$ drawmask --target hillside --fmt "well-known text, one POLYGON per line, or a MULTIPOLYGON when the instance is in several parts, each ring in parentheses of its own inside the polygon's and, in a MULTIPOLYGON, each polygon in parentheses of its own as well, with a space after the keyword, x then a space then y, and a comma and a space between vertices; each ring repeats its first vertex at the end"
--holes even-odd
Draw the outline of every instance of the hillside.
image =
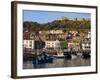
POLYGON ((25 31, 26 29, 32 31, 37 30, 35 31, 44 30, 76 30, 89 29, 91 28, 91 24, 90 20, 84 19, 79 20, 76 18, 73 20, 71 20, 67 18, 66 19, 58 20, 54 20, 54 21, 42 24, 35 22, 29 22, 27 21, 23 22, 23 27, 25 31))

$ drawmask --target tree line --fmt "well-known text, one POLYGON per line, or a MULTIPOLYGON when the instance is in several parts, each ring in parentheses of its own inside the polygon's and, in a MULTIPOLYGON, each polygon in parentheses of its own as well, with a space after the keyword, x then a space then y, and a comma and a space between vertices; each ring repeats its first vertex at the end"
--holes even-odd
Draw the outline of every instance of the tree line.
POLYGON ((66 18, 67 19, 61 20, 55 20, 51 22, 40 24, 41 23, 27 21, 23 22, 23 26, 24 30, 34 31, 45 30, 75 30, 86 29, 90 29, 91 27, 91 21, 86 19, 78 20, 77 18, 74 20, 70 20, 66 18))

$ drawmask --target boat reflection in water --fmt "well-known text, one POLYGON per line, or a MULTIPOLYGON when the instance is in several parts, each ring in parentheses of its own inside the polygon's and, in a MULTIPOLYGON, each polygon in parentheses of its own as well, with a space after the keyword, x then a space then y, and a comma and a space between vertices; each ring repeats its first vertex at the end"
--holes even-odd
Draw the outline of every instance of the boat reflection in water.
POLYGON ((91 65, 90 56, 89 55, 85 58, 84 56, 82 57, 78 55, 72 54, 74 55, 70 55, 68 54, 64 56, 60 57, 47 55, 45 54, 39 56, 35 58, 34 58, 31 60, 27 60, 23 62, 23 69, 32 69, 36 68, 34 69, 45 68, 50 68, 65 67, 70 67, 85 66, 90 66, 91 65))

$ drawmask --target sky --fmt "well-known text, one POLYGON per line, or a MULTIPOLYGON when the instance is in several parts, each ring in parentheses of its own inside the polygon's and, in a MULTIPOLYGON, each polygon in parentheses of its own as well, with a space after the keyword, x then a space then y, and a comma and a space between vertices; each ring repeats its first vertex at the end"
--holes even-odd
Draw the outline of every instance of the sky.
POLYGON ((82 13, 68 12, 63 12, 49 11, 41 11, 27 10, 23 10, 23 21, 31 21, 41 23, 41 24, 44 23, 50 22, 62 17, 73 18, 81 18, 90 19, 91 16, 90 13, 82 13))

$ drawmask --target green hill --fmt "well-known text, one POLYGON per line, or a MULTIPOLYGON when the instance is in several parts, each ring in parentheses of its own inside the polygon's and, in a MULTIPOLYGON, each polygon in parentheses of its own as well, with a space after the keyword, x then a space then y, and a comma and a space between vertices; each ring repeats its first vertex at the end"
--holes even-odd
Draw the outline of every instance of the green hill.
POLYGON ((38 30, 36 31, 41 30, 71 30, 75 29, 73 30, 84 29, 90 29, 91 28, 91 24, 90 20, 84 19, 79 20, 76 18, 72 20, 67 18, 65 18, 61 20, 54 20, 54 21, 42 24, 35 22, 30 22, 26 21, 28 22, 23 22, 23 27, 24 29, 33 30, 31 31, 38 30))

